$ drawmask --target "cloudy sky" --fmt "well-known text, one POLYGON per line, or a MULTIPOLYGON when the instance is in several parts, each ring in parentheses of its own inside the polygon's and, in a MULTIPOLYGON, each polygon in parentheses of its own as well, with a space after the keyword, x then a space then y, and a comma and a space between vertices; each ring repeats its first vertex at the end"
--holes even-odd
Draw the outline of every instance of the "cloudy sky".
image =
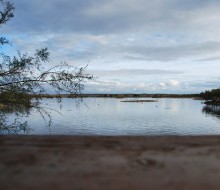
POLYGON ((12 55, 17 49, 31 53, 37 48, 44 47, 48 47, 51 52, 51 64, 57 64, 62 61, 78 66, 85 66, 89 64, 86 71, 98 77, 93 81, 87 83, 85 92, 90 93, 197 93, 207 89, 220 87, 220 0, 214 0, 96 0, 12 0, 16 8, 15 13, 15 18, 6 25, 0 29, 4 36, 8 37, 15 45, 3 49, 12 55))

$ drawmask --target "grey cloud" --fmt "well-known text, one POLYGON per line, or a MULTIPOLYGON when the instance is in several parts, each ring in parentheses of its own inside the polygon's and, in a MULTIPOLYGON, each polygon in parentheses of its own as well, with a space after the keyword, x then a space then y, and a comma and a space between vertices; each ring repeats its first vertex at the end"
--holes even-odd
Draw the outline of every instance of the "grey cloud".
POLYGON ((220 57, 208 57, 210 58, 198 59, 194 61, 219 61, 220 59, 220 57))
MULTIPOLYGON (((80 0, 49 0, 45 1, 39 0, 24 0, 20 1, 14 1, 16 9, 15 14, 15 18, 9 22, 10 33, 14 31, 16 35, 20 32, 31 33, 36 33, 45 36, 45 33, 52 33, 59 36, 59 39, 53 38, 46 42, 49 46, 56 43, 62 44, 62 37, 64 41, 77 41, 78 44, 82 43, 85 34, 89 34, 95 36, 102 34, 110 41, 107 45, 94 42, 92 46, 85 43, 83 46, 90 46, 82 51, 74 42, 70 48, 63 44, 63 47, 54 47, 55 50, 65 49, 66 56, 76 59, 90 59, 102 55, 106 56, 110 55, 113 57, 117 54, 121 54, 121 59, 128 60, 132 60, 169 61, 192 57, 196 59, 194 56, 210 54, 220 51, 220 47, 219 42, 208 42, 206 39, 200 43, 193 42, 185 44, 176 40, 177 45, 172 45, 168 44, 164 46, 157 45, 146 42, 144 36, 150 31, 164 33, 168 30, 172 31, 174 36, 181 31, 197 29, 199 25, 203 26, 209 23, 209 13, 211 18, 220 19, 220 15, 218 9, 220 6, 220 1, 214 0, 157 0, 152 1, 140 0, 88 0, 84 1, 80 0), (134 34, 142 31, 142 41, 136 41, 132 44, 127 45, 123 35, 118 35, 114 33, 123 32, 130 34, 134 34), (111 40, 110 34, 117 36, 111 40), (77 34, 71 37, 67 34, 77 34), (77 37, 78 33, 82 37, 77 37)), ((218 26, 215 21, 213 25, 212 31, 217 30, 218 26)), ((209 27, 203 28, 202 33, 209 33, 209 27)))
POLYGON ((127 55, 122 57, 127 60, 141 61, 146 61, 146 57, 142 57, 138 56, 140 57, 137 56, 127 55))
POLYGON ((54 51, 54 55, 58 54, 60 56, 68 57, 68 59, 77 60, 92 60, 98 58, 98 57, 111 58, 112 61, 117 62, 124 61, 135 62, 152 61, 159 61, 164 62, 173 61, 181 59, 190 59, 196 61, 212 61, 220 59, 218 57, 220 50, 220 41, 209 41, 197 43, 193 43, 184 44, 178 43, 174 45, 169 44, 165 45, 159 45, 151 44, 143 42, 135 42, 130 44, 126 44, 126 40, 119 36, 117 36, 113 39, 107 35, 102 40, 108 43, 102 43, 97 36, 76 35, 67 35, 55 35, 54 37, 50 38, 44 42, 36 40, 29 41, 25 42, 19 39, 15 43, 20 46, 21 49, 25 49, 29 51, 31 46, 35 48, 38 47, 45 46, 49 45, 50 50, 54 51))
POLYGON ((140 69, 121 69, 119 70, 102 70, 96 71, 94 70, 90 72, 94 74, 94 75, 101 76, 132 76, 137 75, 135 76, 144 75, 172 75, 181 74, 185 73, 182 71, 178 71, 164 70, 156 69, 152 70, 140 69))
POLYGON ((182 45, 171 46, 163 47, 155 47, 139 46, 135 46, 127 47, 126 51, 132 54, 144 56, 147 60, 168 61, 177 60, 183 58, 187 58, 204 55, 212 53, 215 53, 220 52, 220 42, 206 42, 202 43, 198 43, 182 45))
POLYGON ((219 88, 220 84, 216 82, 208 82, 203 81, 203 82, 193 83, 189 86, 196 88, 200 89, 198 88, 203 88, 205 91, 206 89, 209 90, 207 89, 219 88))
MULTIPOLYGON (((14 47, 24 51, 32 52, 37 48, 47 46, 50 51, 55 64, 60 61, 66 61, 71 64, 87 64, 90 59, 92 63, 89 67, 94 75, 106 75, 109 80, 113 77, 123 79, 123 83, 132 83, 133 77, 138 76, 138 81, 157 81, 158 78, 175 79, 181 78, 182 82, 186 80, 195 81, 195 76, 205 80, 210 80, 210 76, 216 77, 220 65, 216 62, 212 63, 214 69, 207 71, 206 63, 202 62, 203 67, 199 67, 198 61, 214 61, 219 59, 220 45, 219 29, 220 12, 220 0, 111 0, 13 0, 16 8, 15 17, 8 24, 1 28, 1 34, 13 40, 14 47), (105 70, 107 71, 97 71, 96 68, 105 70), (180 66, 181 70, 174 70, 180 66), (130 68, 139 68, 135 70, 130 70, 130 68), (120 68, 122 70, 112 70, 120 68), (146 68, 153 69, 148 71, 146 68)), ((132 87, 128 87, 115 81, 117 85, 124 90, 132 87)), ((109 84, 112 88, 116 84, 109 84)), ((198 85, 202 86, 202 82, 198 85)))
POLYGON ((163 46, 150 46, 147 44, 140 44, 136 43, 134 44, 128 45, 121 43, 115 46, 113 42, 107 45, 100 44, 93 41, 93 45, 89 45, 82 51, 81 49, 77 49, 78 45, 73 45, 73 48, 67 49, 65 50, 68 57, 75 59, 85 59, 90 60, 100 56, 102 57, 109 58, 116 62, 121 61, 139 62, 148 61, 158 61, 165 62, 174 61, 182 59, 190 59, 196 61, 214 61, 220 59, 216 54, 218 55, 220 51, 220 41, 212 42, 214 41, 207 41, 207 42, 184 44, 180 44, 163 46), (211 57, 209 58, 202 58, 204 57, 211 57))
POLYGON ((206 0, 156 0, 152 1, 140 0, 113 0, 109 1, 105 0, 49 0, 45 1, 39 0, 23 0, 21 1, 14 1, 16 8, 14 21, 11 22, 11 26, 17 31, 30 31, 34 32, 38 31, 42 32, 46 31, 67 32, 65 31, 92 33, 113 33, 121 31, 125 32, 130 29, 136 31, 143 27, 145 31, 160 30, 167 30, 184 29, 195 16, 187 13, 194 12, 197 10, 213 4, 220 7, 220 2, 216 0, 204 1, 206 0))
POLYGON ((97 49, 90 52, 93 56, 100 54, 102 54, 106 56, 110 55, 112 57, 117 56, 115 55, 120 56, 121 61, 122 60, 129 61, 159 61, 164 62, 175 61, 181 59, 189 59, 197 61, 206 61, 210 60, 211 61, 219 59, 219 57, 213 57, 206 59, 202 58, 197 60, 194 59, 201 57, 205 57, 214 55, 219 54, 220 50, 220 41, 209 41, 205 42, 197 43, 181 44, 162 46, 157 46, 153 45, 151 46, 147 44, 136 44, 126 45, 122 43, 116 46, 111 44, 107 46, 97 46, 97 49))
MULTIPOLYGON (((81 53, 79 51, 78 54, 83 58, 90 59, 102 55, 106 57, 112 57, 113 59, 117 59, 127 61, 157 61, 166 62, 173 61, 181 59, 189 59, 194 60, 200 57, 202 58, 197 61, 212 61, 220 59, 220 58, 215 56, 218 55, 220 51, 220 41, 209 41, 197 43, 180 44, 163 46, 154 45, 141 43, 135 43, 128 45, 122 42, 115 45, 113 40, 111 43, 106 45, 104 44, 94 43, 94 45, 86 49, 86 51, 81 53), (202 57, 210 57, 211 58, 203 58, 202 57)), ((73 50, 70 55, 74 53, 73 50)))
POLYGON ((11 25, 15 26, 17 30, 24 31, 43 31, 41 32, 50 31, 54 31, 59 32, 73 30, 78 31, 82 31, 87 29, 85 28, 90 28, 93 24, 92 20, 84 16, 81 12, 84 8, 90 6, 95 0, 88 0, 84 1, 78 0, 49 0, 45 1, 39 0, 33 0, 31 1, 27 0, 23 0, 14 2, 16 8, 15 12, 15 16, 16 16, 11 25))

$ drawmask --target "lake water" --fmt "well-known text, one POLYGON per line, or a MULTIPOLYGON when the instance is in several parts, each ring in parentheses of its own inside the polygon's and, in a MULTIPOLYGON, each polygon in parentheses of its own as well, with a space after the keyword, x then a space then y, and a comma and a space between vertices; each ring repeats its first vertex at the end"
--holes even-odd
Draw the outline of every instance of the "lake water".
MULTIPOLYGON (((46 135, 50 134, 55 135, 59 134, 64 135, 108 135, 112 136, 125 135, 182 135, 209 135, 220 134, 220 118, 219 109, 215 107, 205 107, 202 101, 190 99, 158 99, 158 102, 140 103, 130 103, 120 102, 127 99, 101 98, 85 98, 82 103, 78 103, 73 99, 62 99, 62 107, 60 110, 60 106, 55 99, 43 99, 41 106, 46 108, 46 110, 50 113, 52 121, 51 126, 48 126, 48 118, 45 114, 46 122, 39 113, 34 110, 33 109, 27 118, 21 119, 29 124, 29 130, 25 131, 21 130, 16 133, 21 134, 40 134, 46 135)), ((11 115, 11 121, 13 118, 11 115)))

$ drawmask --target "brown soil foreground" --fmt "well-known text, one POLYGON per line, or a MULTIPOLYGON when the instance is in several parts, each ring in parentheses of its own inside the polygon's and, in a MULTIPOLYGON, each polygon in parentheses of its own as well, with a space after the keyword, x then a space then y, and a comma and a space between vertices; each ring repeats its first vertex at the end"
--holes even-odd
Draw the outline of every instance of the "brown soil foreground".
POLYGON ((11 189, 22 190, 85 190, 147 190, 164 190, 169 189, 181 190, 185 189, 206 190, 220 190, 220 136, 182 137, 82 137, 60 136, 0 136, 0 190, 7 190, 11 189))

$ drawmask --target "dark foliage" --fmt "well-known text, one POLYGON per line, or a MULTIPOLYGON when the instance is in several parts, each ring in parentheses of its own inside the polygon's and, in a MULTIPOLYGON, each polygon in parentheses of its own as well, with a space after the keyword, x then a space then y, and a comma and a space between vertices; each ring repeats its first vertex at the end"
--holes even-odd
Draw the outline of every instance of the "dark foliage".
POLYGON ((216 89, 208 90, 204 92, 200 93, 200 96, 205 100, 216 101, 220 101, 220 88, 218 88, 216 89))

